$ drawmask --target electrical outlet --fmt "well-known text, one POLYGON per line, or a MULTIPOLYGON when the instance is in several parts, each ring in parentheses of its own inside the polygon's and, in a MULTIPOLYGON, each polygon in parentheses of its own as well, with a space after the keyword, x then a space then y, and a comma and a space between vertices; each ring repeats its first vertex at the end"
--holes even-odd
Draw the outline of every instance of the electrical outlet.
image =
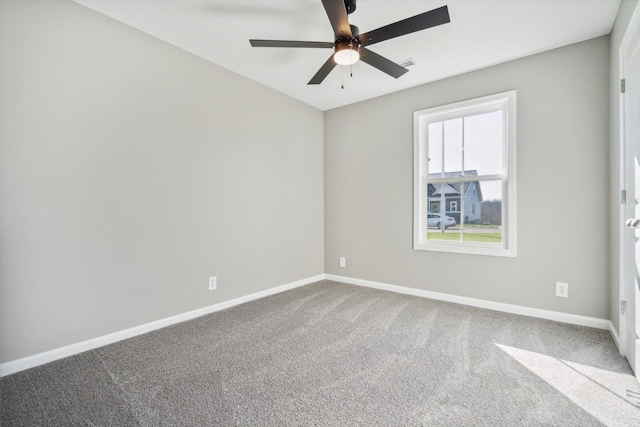
POLYGON ((346 266, 346 258, 344 257, 340 257, 339 260, 339 267, 345 268, 346 266))
POLYGON ((556 282, 556 294, 554 294, 558 297, 568 298, 568 283, 558 282, 556 282))
POLYGON ((217 276, 213 276, 209 277, 209 290, 216 290, 217 288, 217 276))

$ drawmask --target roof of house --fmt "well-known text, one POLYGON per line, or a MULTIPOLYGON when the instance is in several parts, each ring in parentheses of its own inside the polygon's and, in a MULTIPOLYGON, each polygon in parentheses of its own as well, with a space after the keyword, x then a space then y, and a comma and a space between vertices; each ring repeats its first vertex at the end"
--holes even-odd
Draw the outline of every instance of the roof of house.
MULTIPOLYGON (((460 195, 461 187, 461 183, 431 183, 429 186, 429 196, 438 195, 453 196, 460 195)), ((450 172, 445 172, 444 177, 446 178, 464 176, 477 176, 478 174, 477 170, 465 170, 463 176, 460 171, 450 172)), ((439 178, 443 177, 441 173, 429 174, 429 178, 439 178)), ((472 181, 476 183, 479 199, 482 200, 482 195, 480 187, 476 181, 472 181)), ((469 190, 474 185, 467 185, 465 192, 469 190)))
POLYGON ((434 186, 435 190, 432 194, 433 195, 440 195, 444 193, 445 195, 449 195, 454 194, 459 195, 460 193, 459 188, 459 184, 457 184, 458 189, 454 188, 454 186, 446 183, 443 183, 439 184, 431 184, 434 186))

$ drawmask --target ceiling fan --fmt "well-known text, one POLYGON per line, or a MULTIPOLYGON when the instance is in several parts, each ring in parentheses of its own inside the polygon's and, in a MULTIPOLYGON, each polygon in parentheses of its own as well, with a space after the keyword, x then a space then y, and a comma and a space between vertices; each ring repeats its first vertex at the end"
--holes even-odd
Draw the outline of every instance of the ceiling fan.
POLYGON ((449 23, 450 19, 447 5, 376 29, 363 34, 359 34, 359 28, 348 23, 348 15, 356 10, 356 0, 322 0, 323 5, 333 29, 335 37, 335 42, 290 41, 282 40, 264 40, 250 39, 251 46, 256 47, 313 48, 331 48, 336 51, 324 64, 308 83, 310 85, 320 84, 328 75, 336 65, 351 65, 360 60, 397 79, 409 70, 368 49, 369 45, 444 24, 449 23))

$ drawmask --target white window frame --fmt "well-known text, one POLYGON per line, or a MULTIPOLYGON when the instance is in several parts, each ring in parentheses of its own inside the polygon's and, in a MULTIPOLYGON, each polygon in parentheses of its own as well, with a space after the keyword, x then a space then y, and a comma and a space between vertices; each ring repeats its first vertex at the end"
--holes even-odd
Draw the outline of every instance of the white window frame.
MULTIPOLYGON (((415 111, 413 116, 414 132, 414 224, 413 249, 420 250, 511 257, 516 257, 516 90, 505 92, 431 108, 415 111), (502 204, 503 238, 501 243, 486 243, 429 239, 426 225, 428 210, 427 202, 428 170, 428 127, 430 123, 436 122, 498 110, 503 110, 504 137, 503 142, 503 173, 493 175, 482 175, 483 180, 502 180, 502 204)), ((469 182, 479 180, 476 176, 445 178, 445 182, 469 182)))

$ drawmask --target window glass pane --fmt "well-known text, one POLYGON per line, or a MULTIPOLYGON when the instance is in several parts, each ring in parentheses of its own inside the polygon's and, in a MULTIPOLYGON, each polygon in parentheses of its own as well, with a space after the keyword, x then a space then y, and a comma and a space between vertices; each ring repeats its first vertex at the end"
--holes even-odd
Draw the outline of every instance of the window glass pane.
POLYGON ((440 176, 442 169, 442 134, 443 122, 436 122, 434 123, 430 123, 428 129, 428 170, 429 176, 440 176))
POLYGON ((488 113, 465 117, 464 120, 464 160, 465 170, 470 171, 477 171, 478 175, 502 174, 503 170, 503 111, 497 111, 488 113))
POLYGON ((444 170, 445 174, 450 173, 450 176, 459 176, 462 170, 462 159, 463 155, 462 146, 462 130, 463 118, 458 118, 456 119, 448 120, 444 122, 444 170))
POLYGON ((468 242, 491 243, 502 243, 503 239, 503 229, 502 206, 503 197, 502 190, 502 181, 496 180, 494 181, 487 181, 473 182, 469 183, 464 200, 464 214, 462 232, 462 240, 468 242))
POLYGON ((460 232, 460 215, 459 208, 461 205, 461 194, 464 190, 464 185, 461 183, 434 183, 429 185, 428 205, 430 209, 427 216, 427 239, 432 240, 448 240, 459 241, 461 237, 460 232))
MULTIPOLYGON (((428 226, 428 230, 427 239, 430 240, 461 241, 461 231, 459 225, 454 225, 448 226, 443 232, 442 228, 434 224, 436 221, 440 222, 440 218, 434 219, 429 217, 429 222, 434 225, 428 226)), ((447 216, 445 222, 451 222, 451 217, 447 216)))

